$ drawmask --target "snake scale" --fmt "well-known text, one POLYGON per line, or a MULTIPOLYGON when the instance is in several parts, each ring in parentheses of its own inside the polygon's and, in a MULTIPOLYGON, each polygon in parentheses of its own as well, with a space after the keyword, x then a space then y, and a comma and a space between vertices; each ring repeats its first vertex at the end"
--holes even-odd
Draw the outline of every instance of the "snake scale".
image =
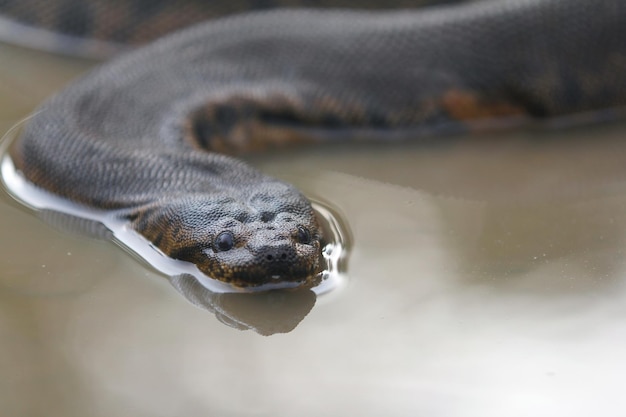
POLYGON ((489 0, 411 10, 387 11, 320 10, 302 9, 264 11, 224 18, 182 30, 101 66, 45 102, 26 126, 10 157, 27 181, 72 201, 99 209, 115 210, 130 226, 171 258, 192 262, 208 276, 240 287, 304 280, 318 271, 321 233, 309 201, 293 186, 269 177, 227 154, 289 144, 367 137, 418 137, 424 134, 460 132, 493 122, 541 119, 620 108, 626 105, 626 3, 622 0, 489 0))

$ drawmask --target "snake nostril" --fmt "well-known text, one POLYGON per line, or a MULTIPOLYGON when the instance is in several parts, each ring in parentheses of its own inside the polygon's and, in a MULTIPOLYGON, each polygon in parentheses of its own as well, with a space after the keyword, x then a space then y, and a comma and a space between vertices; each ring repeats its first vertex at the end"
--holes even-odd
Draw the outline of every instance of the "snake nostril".
POLYGON ((283 263, 287 262, 291 258, 293 258, 293 255, 288 248, 282 247, 278 248, 274 247, 275 248, 267 248, 262 255, 264 260, 271 263, 283 263))
POLYGON ((275 256, 271 254, 266 255, 266 259, 269 261, 273 261, 274 259, 279 260, 286 260, 288 257, 288 255, 284 252, 279 255, 278 254, 275 256))

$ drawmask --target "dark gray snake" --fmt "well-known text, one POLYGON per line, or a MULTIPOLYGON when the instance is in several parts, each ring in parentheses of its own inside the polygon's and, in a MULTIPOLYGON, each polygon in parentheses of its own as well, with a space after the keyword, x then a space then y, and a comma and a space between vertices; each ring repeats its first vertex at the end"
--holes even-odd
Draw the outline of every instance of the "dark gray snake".
POLYGON ((116 210, 132 227, 170 257, 195 263, 207 276, 239 286, 256 286, 270 282, 301 281, 318 272, 321 233, 309 201, 292 186, 269 177, 224 154, 288 144, 327 141, 331 139, 396 136, 409 138, 435 133, 461 132, 497 121, 515 122, 623 108, 626 104, 626 2, 622 0, 490 0, 416 10, 378 12, 306 10, 269 11, 225 18, 178 32, 98 68, 46 102, 26 126, 11 154, 15 164, 28 181, 73 201, 96 208, 116 210))

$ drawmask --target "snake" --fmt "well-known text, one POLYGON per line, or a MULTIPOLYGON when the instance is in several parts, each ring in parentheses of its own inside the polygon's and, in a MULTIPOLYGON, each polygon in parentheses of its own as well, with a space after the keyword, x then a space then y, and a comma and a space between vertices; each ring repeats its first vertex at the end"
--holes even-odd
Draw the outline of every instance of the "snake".
POLYGON ((626 104, 626 1, 617 0, 485 0, 400 10, 298 9, 261 10, 228 16, 181 29, 99 66, 46 101, 27 122, 10 154, 18 173, 35 186, 78 204, 113 212, 168 257, 192 263, 207 276, 236 287, 260 287, 269 283, 300 284, 319 272, 323 234, 309 199, 294 186, 268 176, 238 159, 235 154, 283 146, 372 139, 393 142, 429 136, 465 133, 486 128, 590 114, 599 119, 618 116, 626 104))

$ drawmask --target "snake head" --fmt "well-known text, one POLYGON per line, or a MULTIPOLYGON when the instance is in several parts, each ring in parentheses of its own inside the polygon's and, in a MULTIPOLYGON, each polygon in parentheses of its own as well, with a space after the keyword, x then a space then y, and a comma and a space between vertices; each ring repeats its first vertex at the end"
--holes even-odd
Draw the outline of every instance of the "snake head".
POLYGON ((196 264, 200 270, 210 277, 241 287, 259 286, 283 283, 287 286, 305 281, 319 271, 320 243, 319 236, 313 235, 308 228, 291 219, 280 219, 267 223, 255 221, 242 225, 233 225, 223 228, 213 239, 210 246, 202 250, 203 258, 196 264))
POLYGON ((225 193, 189 196, 179 200, 165 203, 157 202, 141 210, 132 221, 133 228, 149 240, 169 257, 193 263, 202 272, 211 278, 243 288, 268 286, 272 288, 291 287, 312 281, 320 271, 321 233, 313 210, 308 200, 292 186, 277 182, 247 192, 244 200, 225 193))

